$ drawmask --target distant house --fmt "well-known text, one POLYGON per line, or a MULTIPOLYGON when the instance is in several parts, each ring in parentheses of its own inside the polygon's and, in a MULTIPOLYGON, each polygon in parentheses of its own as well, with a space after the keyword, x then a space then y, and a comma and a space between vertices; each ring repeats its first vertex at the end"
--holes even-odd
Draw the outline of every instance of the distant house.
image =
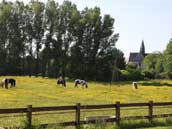
POLYGON ((140 69, 144 69, 144 65, 143 62, 146 55, 147 57, 148 53, 145 53, 144 41, 143 40, 140 48, 140 52, 131 52, 129 56, 128 64, 131 64, 135 66, 140 69))

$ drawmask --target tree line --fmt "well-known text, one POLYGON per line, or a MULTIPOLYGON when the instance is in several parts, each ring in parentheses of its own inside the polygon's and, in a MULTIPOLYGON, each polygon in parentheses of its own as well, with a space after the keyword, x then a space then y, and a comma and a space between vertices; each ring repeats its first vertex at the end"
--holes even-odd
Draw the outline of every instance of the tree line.
POLYGON ((108 14, 102 16, 99 7, 90 8, 86 8, 80 11, 77 8, 77 6, 69 1, 64 1, 61 5, 53 0, 48 0, 47 3, 32 0, 26 5, 22 2, 17 1, 13 3, 4 1, 0 3, 0 75, 22 75, 50 77, 58 77, 59 75, 66 76, 70 78, 79 78, 93 80, 103 81, 118 80, 118 71, 125 68, 125 60, 123 52, 117 49, 115 45, 119 37, 119 34, 114 32, 114 24, 115 20, 108 14))
POLYGON ((144 60, 145 67, 144 74, 145 72, 145 77, 155 79, 153 78, 164 79, 172 79, 172 40, 171 38, 167 45, 165 50, 162 52, 158 52, 152 53, 147 56, 146 57, 144 60))

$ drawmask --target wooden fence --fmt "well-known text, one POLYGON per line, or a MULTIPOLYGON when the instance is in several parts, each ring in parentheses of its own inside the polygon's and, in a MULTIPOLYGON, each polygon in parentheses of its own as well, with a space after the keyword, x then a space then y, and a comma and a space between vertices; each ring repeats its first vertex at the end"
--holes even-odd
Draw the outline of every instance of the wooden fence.
MULTIPOLYGON (((37 112, 57 111, 75 111, 75 121, 64 122, 62 123, 57 123, 58 125, 69 126, 74 126, 78 129, 80 128, 80 125, 84 124, 95 123, 98 121, 94 120, 81 120, 80 118, 81 114, 81 110, 100 109, 106 109, 110 108, 113 109, 114 107, 115 118, 110 118, 103 120, 106 122, 116 122, 117 126, 120 126, 120 120, 127 119, 147 119, 151 122, 153 118, 168 117, 172 117, 172 114, 162 114, 154 115, 153 113, 153 109, 156 105, 156 107, 163 106, 172 106, 172 102, 158 102, 154 103, 153 101, 149 101, 148 103, 128 103, 122 104, 124 103, 117 102, 114 104, 96 105, 82 105, 79 103, 75 104, 77 105, 69 106, 62 106, 44 107, 32 107, 32 105, 28 105, 27 108, 23 108, 7 109, 0 109, 0 114, 4 114, 21 113, 26 113, 27 123, 27 125, 29 129, 32 125, 32 113, 37 112), (148 114, 145 116, 135 116, 121 117, 120 114, 122 108, 124 108, 125 107, 147 107, 148 111, 148 114)), ((49 124, 44 124, 40 126, 46 126, 49 124)))

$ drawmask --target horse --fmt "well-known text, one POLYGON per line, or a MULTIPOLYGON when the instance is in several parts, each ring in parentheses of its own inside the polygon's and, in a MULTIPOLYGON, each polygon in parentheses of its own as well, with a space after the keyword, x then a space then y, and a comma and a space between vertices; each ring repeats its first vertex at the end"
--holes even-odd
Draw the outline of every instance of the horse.
POLYGON ((82 88, 85 88, 83 87, 88 88, 87 82, 85 80, 77 79, 75 81, 75 87, 78 87, 78 84, 81 84, 82 86, 82 88))
POLYGON ((4 87, 5 84, 5 88, 8 89, 8 85, 10 82, 11 86, 10 88, 15 87, 16 83, 15 79, 11 78, 5 78, 0 82, 0 86, 3 87, 4 87))
POLYGON ((0 86, 3 87, 4 85, 5 84, 3 80, 0 82, 0 86))
POLYGON ((59 85, 62 84, 65 88, 66 86, 66 80, 62 77, 61 77, 57 80, 57 84, 59 85))
POLYGON ((138 89, 138 87, 137 82, 133 82, 132 87, 134 90, 138 89))
POLYGON ((9 84, 10 82, 11 86, 11 87, 15 87, 16 83, 15 79, 11 78, 9 78, 8 81, 9 84))
POLYGON ((4 87, 5 84, 5 88, 8 89, 8 83, 7 78, 6 78, 2 79, 2 81, 0 83, 1 87, 4 87))

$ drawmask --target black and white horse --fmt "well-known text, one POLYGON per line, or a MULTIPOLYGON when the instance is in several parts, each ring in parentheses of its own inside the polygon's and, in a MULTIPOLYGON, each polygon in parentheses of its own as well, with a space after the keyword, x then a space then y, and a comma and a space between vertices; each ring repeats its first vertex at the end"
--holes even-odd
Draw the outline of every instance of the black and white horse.
POLYGON ((57 84, 59 85, 62 84, 65 88, 66 86, 66 80, 62 77, 61 77, 57 80, 57 84))
POLYGON ((11 86, 10 88, 15 87, 16 83, 15 79, 11 78, 4 78, 0 83, 1 86, 3 87, 5 84, 5 88, 8 89, 8 85, 10 82, 11 86))
POLYGON ((85 88, 83 87, 88 88, 87 82, 85 80, 77 79, 75 81, 75 87, 78 87, 78 84, 81 84, 82 87, 85 88))

